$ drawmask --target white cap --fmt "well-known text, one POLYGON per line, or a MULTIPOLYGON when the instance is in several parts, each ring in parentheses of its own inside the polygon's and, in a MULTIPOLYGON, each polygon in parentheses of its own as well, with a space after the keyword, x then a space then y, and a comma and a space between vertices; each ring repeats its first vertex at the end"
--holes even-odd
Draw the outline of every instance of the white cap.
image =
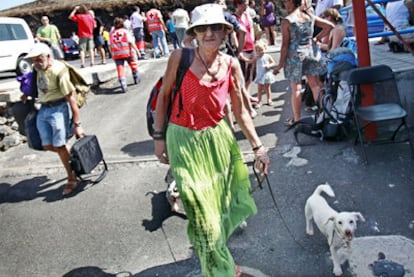
POLYGON ((43 43, 37 42, 39 43, 35 43, 34 46, 25 57, 25 58, 29 58, 36 57, 42 55, 50 55, 51 53, 51 51, 49 47, 44 43, 43 43))
POLYGON ((191 17, 191 25, 187 28, 186 32, 189 36, 193 34, 193 28, 200 25, 205 25, 220 24, 224 24, 229 34, 233 29, 233 25, 226 21, 224 17, 224 12, 222 6, 215 4, 205 4, 196 7, 192 12, 191 17))

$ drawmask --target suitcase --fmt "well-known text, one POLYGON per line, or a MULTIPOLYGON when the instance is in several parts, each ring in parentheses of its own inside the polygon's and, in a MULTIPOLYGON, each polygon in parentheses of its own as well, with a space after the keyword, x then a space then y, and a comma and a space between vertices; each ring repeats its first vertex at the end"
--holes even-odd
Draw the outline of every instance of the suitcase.
POLYGON ((102 162, 104 166, 104 170, 102 172, 92 183, 98 183, 106 176, 108 169, 107 165, 103 157, 102 151, 97 138, 95 135, 88 135, 79 139, 73 144, 71 148, 71 152, 70 165, 72 170, 76 176, 83 180, 81 175, 85 174, 89 174, 94 169, 102 162))

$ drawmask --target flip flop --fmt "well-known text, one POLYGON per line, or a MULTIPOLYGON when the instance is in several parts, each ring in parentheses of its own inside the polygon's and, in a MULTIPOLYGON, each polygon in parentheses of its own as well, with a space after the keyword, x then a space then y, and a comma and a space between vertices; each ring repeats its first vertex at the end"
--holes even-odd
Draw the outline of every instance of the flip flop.
POLYGON ((284 122, 285 125, 290 127, 291 126, 296 122, 292 119, 290 118, 288 119, 284 122))
POLYGON ((235 270, 235 274, 236 272, 235 276, 238 277, 253 277, 255 276, 242 272, 240 266, 236 265, 235 270))
POLYGON ((241 277, 242 276, 242 272, 241 271, 240 266, 236 265, 235 269, 236 277, 241 277))
POLYGON ((79 182, 75 180, 71 180, 73 181, 68 181, 65 186, 62 194, 64 196, 66 196, 74 192, 79 185, 79 182))

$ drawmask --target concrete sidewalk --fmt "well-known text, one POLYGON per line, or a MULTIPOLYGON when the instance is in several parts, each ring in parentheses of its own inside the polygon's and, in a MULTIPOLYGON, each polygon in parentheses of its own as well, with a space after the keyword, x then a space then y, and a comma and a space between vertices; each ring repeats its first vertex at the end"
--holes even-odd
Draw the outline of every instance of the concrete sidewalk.
MULTIPOLYGON (((82 187, 73 197, 62 199, 59 182, 64 174, 55 155, 48 153, 31 160, 36 154, 23 145, 19 151, 13 150, 5 155, 12 155, 22 166, 4 174, 9 164, 1 158, 0 202, 2 218, 0 246, 5 250, 0 256, 0 273, 18 273, 22 276, 108 277, 118 272, 129 271, 132 275, 116 275, 142 277, 146 276, 201 277, 198 260, 194 257, 186 235, 187 220, 170 212, 164 195, 166 186, 162 180, 167 168, 153 160, 136 159, 117 161, 110 155, 104 156, 109 165, 109 174, 100 185, 82 187), (13 265, 12 260, 24 261, 30 257, 31 261, 24 264, 18 263, 19 271, 13 265), (61 228, 66 229, 63 240, 61 228), (39 252, 49 255, 34 255, 39 252)), ((269 181, 276 198, 277 208, 273 203, 267 185, 253 193, 259 212, 250 218, 246 229, 236 231, 227 243, 236 261, 245 272, 257 277, 294 277, 332 276, 332 265, 327 241, 316 228, 314 237, 308 237, 305 232, 304 204, 307 198, 319 184, 327 182, 333 187, 336 198, 325 197, 332 207, 339 211, 357 211, 362 213, 367 221, 359 222, 348 263, 343 266, 344 276, 373 277, 369 265, 376 261, 379 252, 383 252, 387 259, 404 266, 407 276, 414 276, 414 190, 413 181, 414 163, 407 150, 408 144, 368 147, 370 162, 369 166, 363 166, 359 147, 350 147, 352 141, 336 142, 322 142, 314 138, 302 138, 313 145, 299 147, 294 144, 291 133, 283 133, 284 127, 277 123, 267 126, 257 123, 260 135, 266 137, 276 131, 279 142, 270 150, 271 162, 269 181)), ((251 152, 242 144, 246 161, 252 161, 251 152)), ((272 112, 274 108, 263 109, 259 117, 272 112)), ((257 182, 250 172, 253 187, 257 182)))
MULTIPOLYGON (((109 165, 109 174, 103 182, 94 186, 87 185, 72 197, 61 200, 61 188, 57 183, 64 174, 55 155, 49 154, 35 160, 29 159, 36 154, 21 145, 22 151, 13 151, 14 159, 20 161, 21 167, 0 178, 0 202, 2 209, 2 221, 0 245, 5 251, 0 260, 0 273, 10 273, 15 270, 12 261, 16 259, 25 260, 28 253, 32 262, 18 263, 20 276, 108 277, 118 272, 128 271, 133 274, 116 276, 142 276, 201 277, 198 260, 194 257, 186 235, 187 220, 170 212, 164 195, 166 186, 162 180, 167 168, 155 161, 139 159, 115 161, 111 155, 104 156, 109 165), (17 241, 26 241, 13 251, 9 250, 17 241), (60 240, 61 230, 55 228, 65 228, 65 238, 60 240), (52 255, 34 255, 33 251, 52 255), (45 238, 39 237, 39 233, 44 233, 45 238), (19 250, 25 253, 15 254, 19 250), (42 160, 39 166, 36 161, 42 160), (19 169, 20 174, 14 174, 19 169)), ((284 277, 332 276, 332 266, 327 241, 316 228, 314 237, 305 236, 304 202, 318 184, 327 182, 333 187, 336 198, 325 197, 332 207, 339 211, 357 211, 362 213, 367 221, 359 223, 348 264, 343 265, 344 276, 373 276, 369 268, 377 259, 379 252, 383 252, 388 259, 405 267, 407 276, 414 276, 414 190, 413 181, 414 163, 407 150, 408 144, 397 144, 384 147, 368 147, 370 162, 369 166, 363 166, 359 147, 350 147, 351 142, 322 142, 313 138, 302 138, 313 145, 299 147, 294 145, 291 133, 284 133, 281 124, 276 123, 266 127, 258 123, 259 133, 263 138, 276 131, 279 140, 271 150, 270 184, 275 195, 277 207, 273 204, 267 185, 253 194, 259 212, 250 218, 246 229, 236 231, 228 243, 230 250, 245 272, 257 277, 267 276, 284 277)), ((247 147, 243 146, 246 161, 251 161, 253 157, 247 147)), ((274 108, 267 108, 259 117, 272 112, 274 108)), ((2 158, 0 162, 2 168, 9 166, 2 158)), ((251 171, 252 186, 257 184, 251 171)))

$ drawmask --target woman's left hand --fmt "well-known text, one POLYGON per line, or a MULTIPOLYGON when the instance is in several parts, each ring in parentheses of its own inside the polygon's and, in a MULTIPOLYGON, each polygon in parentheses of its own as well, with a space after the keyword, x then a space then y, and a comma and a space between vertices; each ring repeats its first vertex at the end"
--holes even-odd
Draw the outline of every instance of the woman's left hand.
POLYGON ((169 164, 169 160, 166 145, 165 140, 154 140, 154 142, 155 154, 160 162, 160 163, 169 164))

